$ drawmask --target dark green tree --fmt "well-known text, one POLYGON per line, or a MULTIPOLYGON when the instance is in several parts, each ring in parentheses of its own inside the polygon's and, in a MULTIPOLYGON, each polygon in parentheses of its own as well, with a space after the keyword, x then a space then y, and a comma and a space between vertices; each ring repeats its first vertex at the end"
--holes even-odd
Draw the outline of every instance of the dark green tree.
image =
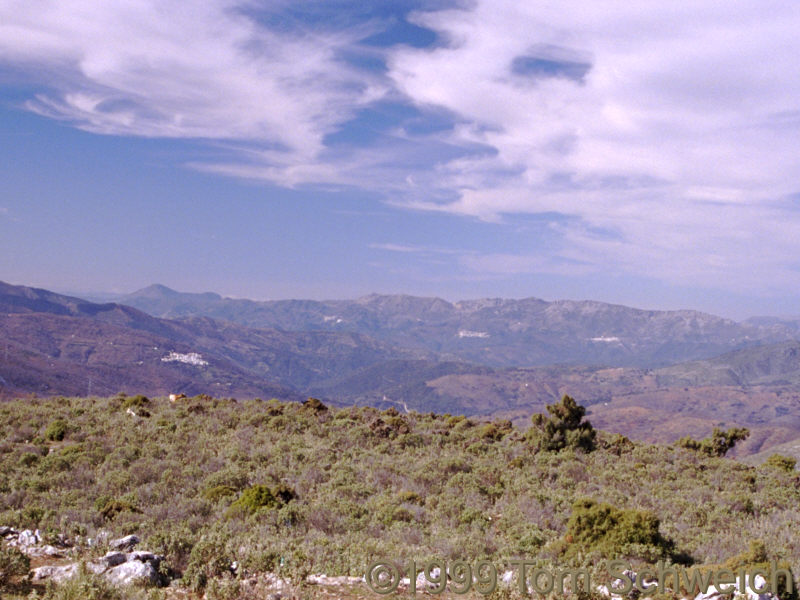
POLYGON ((595 449, 596 441, 596 432, 589 421, 585 420, 586 408, 580 405, 570 396, 564 395, 560 403, 545 406, 550 416, 542 414, 533 414, 532 419, 533 426, 528 433, 529 439, 535 444, 538 449, 548 451, 559 451, 566 448, 579 449, 589 452, 595 449))
POLYGON ((747 428, 734 428, 724 431, 718 428, 714 428, 711 436, 699 441, 687 436, 677 441, 677 445, 706 455, 712 457, 722 457, 726 455, 729 450, 733 448, 738 441, 742 441, 748 437, 750 432, 747 428))

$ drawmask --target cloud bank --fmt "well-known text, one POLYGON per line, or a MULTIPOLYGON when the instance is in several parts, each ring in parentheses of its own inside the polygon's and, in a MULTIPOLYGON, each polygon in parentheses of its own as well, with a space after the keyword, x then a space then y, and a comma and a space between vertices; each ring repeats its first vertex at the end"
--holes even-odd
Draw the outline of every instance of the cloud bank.
POLYGON ((792 3, 746 0, 731 6, 705 0, 683 5, 639 0, 623 3, 475 1, 466 5, 411 11, 406 20, 438 35, 434 45, 365 43, 385 22, 347 22, 347 3, 340 3, 344 16, 329 23, 301 19, 316 3, 302 3, 288 22, 286 4, 215 0, 192 6, 170 1, 0 1, 0 59, 43 87, 26 108, 100 134, 199 139, 218 144, 229 154, 225 160, 192 165, 230 176, 261 179, 282 185, 343 185, 378 193, 389 204, 420 211, 433 211, 510 224, 522 213, 545 218, 557 243, 526 252, 464 253, 460 264, 477 273, 623 273, 677 283, 775 293, 795 290, 800 282, 798 255, 800 155, 795 148, 800 130, 800 10, 792 3))

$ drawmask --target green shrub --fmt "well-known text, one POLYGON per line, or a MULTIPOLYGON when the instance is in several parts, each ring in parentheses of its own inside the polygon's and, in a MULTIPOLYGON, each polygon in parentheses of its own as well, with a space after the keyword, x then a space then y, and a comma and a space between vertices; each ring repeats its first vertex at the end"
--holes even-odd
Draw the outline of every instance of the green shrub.
POLYGON ((151 403, 150 402, 149 398, 143 395, 135 395, 137 396, 127 397, 123 400, 121 407, 122 409, 133 408, 140 408, 147 404, 151 403))
POLYGON ((487 423, 480 427, 478 434, 480 438, 489 441, 498 441, 513 430, 512 422, 505 420, 507 421, 502 421, 487 423))
POLYGON ((402 448, 419 448, 425 445, 425 439, 422 435, 414 433, 409 433, 398 436, 398 442, 402 448))
MULTIPOLYGON (((784 569, 792 574, 791 566, 788 562, 775 559, 778 557, 770 557, 763 541, 759 540, 751 540, 749 550, 732 557, 723 563, 722 567, 737 572, 742 569, 749 573, 758 570, 769 573, 772 567, 773 560, 778 569, 784 569)), ((772 593, 782 600, 798 600, 798 590, 793 575, 789 582, 783 577, 778 577, 778 591, 772 589, 772 593)))
POLYGON ((228 578, 214 578, 209 581, 204 594, 205 600, 240 600, 242 597, 241 583, 238 579, 228 578))
POLYGON ((403 503, 407 503, 420 505, 424 505, 424 499, 420 495, 412 491, 404 490, 399 492, 397 497, 399 502, 403 503))
POLYGON ((212 579, 220 577, 230 572, 231 565, 234 559, 232 554, 227 547, 227 537, 224 533, 217 531, 212 531, 203 536, 194 546, 189 556, 188 564, 183 576, 183 582, 192 589, 196 591, 203 590, 212 579))
POLYGON ((472 428, 475 424, 471 419, 467 418, 462 418, 456 422, 453 426, 453 431, 459 432, 463 432, 467 430, 472 428))
POLYGON ((280 504, 286 504, 288 503, 296 498, 296 494, 294 490, 284 484, 279 484, 272 489, 272 495, 277 498, 280 504))
POLYGON ((123 512, 136 513, 142 513, 139 509, 128 500, 120 499, 115 499, 108 496, 101 496, 96 499, 94 504, 95 508, 102 516, 106 520, 112 520, 118 515, 123 512))
POLYGON ((266 546, 262 543, 255 543, 248 547, 240 562, 243 569, 252 572, 263 573, 274 572, 280 564, 280 555, 273 548, 266 546))
POLYGON ((317 398, 310 397, 302 403, 303 408, 311 411, 315 413, 320 413, 328 411, 328 407, 317 398))
POLYGON ((266 402, 265 411, 268 416, 275 416, 283 414, 284 406, 281 402, 276 399, 271 399, 266 402))
POLYGON ((456 415, 452 416, 448 415, 444 415, 446 422, 449 427, 453 428, 461 422, 467 419, 462 415, 456 415))
POLYGON ((236 489, 227 485, 217 485, 206 489, 203 493, 203 497, 212 502, 217 502, 225 497, 235 495, 236 489))
POLYGON ((257 484, 244 490, 238 499, 234 501, 233 506, 244 508, 251 513, 263 508, 274 508, 278 506, 279 502, 270 489, 264 485, 257 484))
POLYGON ((238 499, 232 503, 231 508, 243 510, 245 512, 251 514, 263 509, 271 509, 278 508, 287 503, 296 497, 295 492, 287 486, 280 484, 271 489, 267 485, 256 484, 244 490, 238 499))
POLYGON ((749 430, 745 428, 732 428, 726 431, 721 430, 715 427, 711 437, 699 441, 687 436, 676 441, 677 446, 698 452, 710 457, 722 457, 726 455, 728 451, 734 447, 737 442, 746 439, 749 435, 749 430))
POLYGON ((157 420, 156 425, 157 427, 161 428, 170 433, 174 433, 177 429, 177 424, 164 417, 161 417, 157 420))
POLYGON ((289 422, 286 416, 282 415, 278 415, 271 417, 267 424, 268 428, 274 431, 281 431, 285 430, 289 422))
POLYGON ((582 499, 574 502, 572 512, 567 524, 566 541, 566 555, 574 555, 580 552, 597 553, 603 558, 609 559, 626 556, 639 558, 651 562, 673 556, 673 544, 661 536, 659 529, 660 522, 656 516, 650 512, 631 509, 620 509, 606 503, 600 503, 590 499, 582 499))
POLYGON ((608 439, 603 440, 602 445, 603 449, 617 456, 621 456, 623 454, 632 452, 635 446, 633 442, 628 438, 620 434, 614 434, 608 439))
POLYGON ((29 504, 22 509, 20 513, 20 521, 26 526, 32 528, 37 528, 48 515, 48 510, 36 504, 29 504))
POLYGON ((31 452, 25 452, 19 456, 19 465, 23 467, 29 467, 39 462, 40 458, 41 458, 40 454, 31 452))
POLYGON ((381 522, 388 527, 397 522, 411 522, 415 519, 412 514, 408 509, 401 507, 393 507, 381 511, 380 518, 381 522))
POLYGON ((394 436, 402 435, 410 433, 411 427, 408 419, 402 416, 397 415, 388 417, 385 421, 387 426, 392 430, 394 436))
POLYGON ((66 421, 62 419, 56 419, 49 424, 45 431, 44 436, 48 441, 59 441, 63 440, 67 432, 68 425, 66 421))
POLYGON ((764 464, 769 467, 775 468, 779 470, 791 473, 795 470, 797 460, 792 457, 777 454, 773 454, 766 460, 764 464))
POLYGON ((76 459, 84 456, 85 448, 83 444, 72 444, 64 446, 60 449, 58 453, 59 455, 68 459, 76 459))

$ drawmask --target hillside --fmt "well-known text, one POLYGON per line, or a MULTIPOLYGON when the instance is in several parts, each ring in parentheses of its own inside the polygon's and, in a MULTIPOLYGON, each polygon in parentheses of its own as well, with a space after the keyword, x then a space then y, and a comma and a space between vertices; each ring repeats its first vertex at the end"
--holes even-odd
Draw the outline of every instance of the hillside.
MULTIPOLYGON (((485 423, 460 417, 359 408, 333 409, 316 403, 238 402, 195 398, 173 403, 160 399, 115 397, 19 400, 0 405, 0 526, 37 528, 65 544, 71 560, 93 555, 85 540, 102 535, 137 534, 143 549, 163 555, 168 576, 183 586, 200 590, 212 585, 246 586, 246 581, 271 573, 298 582, 313 574, 362 576, 368 564, 379 559, 489 560, 501 566, 516 558, 536 559, 541 567, 587 566, 596 569, 610 550, 599 531, 614 537, 614 553, 638 566, 658 560, 709 565, 735 559, 760 541, 768 558, 787 561, 800 556, 800 480, 797 473, 766 466, 757 468, 675 447, 633 443, 621 437, 597 432, 594 451, 544 449, 545 428, 530 436, 501 422, 485 423), (614 518, 583 530, 574 515, 591 516, 594 505, 614 518)), ((241 598, 247 595, 222 596, 218 586, 210 597, 241 598)))
POLYGON ((657 372, 659 383, 665 385, 726 385, 748 386, 768 384, 790 386, 800 384, 800 342, 787 342, 786 343, 745 349, 728 353, 708 360, 692 362, 661 369, 657 372))
POLYGON ((154 394, 175 392, 294 398, 303 397, 299 390, 315 382, 339 376, 385 360, 425 357, 424 353, 399 350, 357 334, 319 331, 313 332, 290 332, 254 329, 200 317, 180 321, 155 318, 131 307, 112 303, 94 304, 42 290, 4 285, 0 290, 0 329, 4 344, 0 357, 0 393, 7 395, 33 392, 46 394, 113 393, 127 388, 154 394), (193 365, 189 357, 194 353, 201 356, 193 365))
POLYGON ((742 458, 742 462, 753 465, 761 465, 771 456, 777 454, 793 458, 800 461, 800 437, 781 444, 770 447, 768 450, 750 455, 742 458))
MULTIPOLYGON (((545 405, 566 394, 580 398, 588 406, 591 421, 604 429, 649 442, 669 443, 685 435, 704 437, 716 426, 743 426, 751 429, 752 436, 736 449, 735 455, 742 456, 800 437, 800 392, 796 386, 782 384, 743 386, 696 382, 690 385, 673 384, 657 370, 621 368, 603 369, 584 367, 547 367, 495 370, 459 367, 447 373, 436 373, 431 366, 425 370, 418 365, 405 365, 407 381, 388 384, 376 376, 382 365, 366 372, 370 376, 352 378, 331 389, 350 390, 350 399, 359 403, 386 408, 399 405, 400 398, 409 407, 421 411, 436 410, 509 419, 522 428, 529 426, 529 412, 543 410, 545 405), (413 379, 418 374, 423 381, 413 379)), ((775 351, 781 351, 786 347, 779 345, 775 351)))

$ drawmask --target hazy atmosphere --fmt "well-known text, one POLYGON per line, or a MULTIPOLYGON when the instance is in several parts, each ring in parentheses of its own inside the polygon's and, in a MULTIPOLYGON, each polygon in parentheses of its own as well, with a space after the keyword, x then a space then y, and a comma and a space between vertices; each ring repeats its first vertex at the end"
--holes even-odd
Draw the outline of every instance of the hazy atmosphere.
POLYGON ((592 299, 650 308, 694 308, 736 318, 759 314, 797 314, 800 285, 800 155, 795 148, 800 127, 800 11, 794 3, 768 1, 671 3, 638 1, 612 4, 489 1, 307 2, 211 0, 190 6, 172 0, 125 2, 0 0, 0 270, 4 281, 68 292, 129 292, 157 281, 183 291, 208 291, 246 298, 350 298, 373 292, 440 296, 450 300, 497 296, 592 299))

